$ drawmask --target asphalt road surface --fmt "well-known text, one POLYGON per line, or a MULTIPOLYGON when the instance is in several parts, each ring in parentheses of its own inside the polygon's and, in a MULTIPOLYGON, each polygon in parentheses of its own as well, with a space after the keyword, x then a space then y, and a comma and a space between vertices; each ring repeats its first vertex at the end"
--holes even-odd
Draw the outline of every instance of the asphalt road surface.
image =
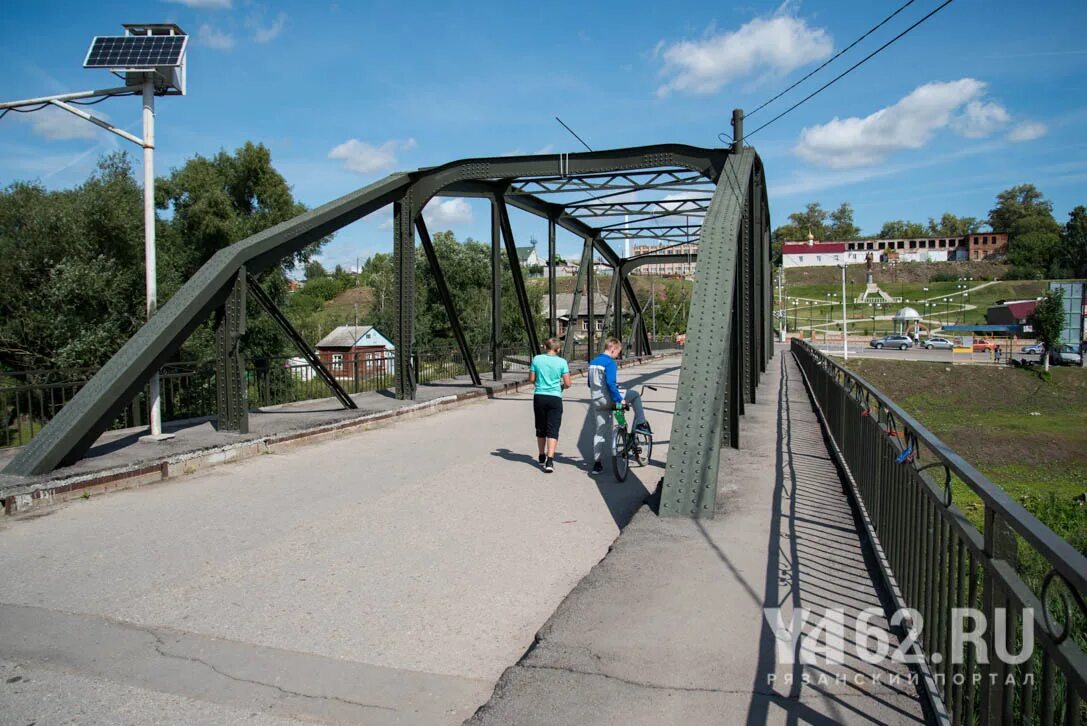
POLYGON ((680 362, 678 357, 620 370, 620 384, 634 380, 659 386, 644 398, 658 441, 650 467, 632 469, 626 482, 588 476, 582 451, 591 444, 584 377, 568 392, 556 473, 544 475, 536 461, 530 393, 487 400, 343 438, 216 468, 188 478, 74 502, 0 525, 5 574, 0 579, 0 723, 297 723, 437 724, 462 722, 490 697, 496 679, 531 646, 534 635, 579 580, 605 555, 619 531, 662 475, 680 362))

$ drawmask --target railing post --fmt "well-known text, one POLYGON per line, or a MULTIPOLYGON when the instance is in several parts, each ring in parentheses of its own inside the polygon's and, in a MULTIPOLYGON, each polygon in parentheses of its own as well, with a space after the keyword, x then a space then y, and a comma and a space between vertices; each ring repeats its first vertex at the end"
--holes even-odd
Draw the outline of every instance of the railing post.
POLYGON ((244 434, 249 432, 246 394, 245 371, 240 350, 240 340, 246 329, 246 291, 247 287, 246 270, 244 266, 238 270, 229 296, 217 315, 215 339, 216 343, 216 375, 219 430, 244 434))
MULTIPOLYGON (((1010 710, 1004 702, 1011 697, 1010 687, 1005 685, 1008 666, 997 659, 995 625, 997 608, 1007 608, 1009 603, 1006 589, 989 566, 983 574, 983 610, 986 620, 985 640, 987 648, 988 663, 983 670, 980 723, 997 725, 1005 723, 1006 712, 1010 710)), ((986 555, 993 561, 1004 560, 1015 570, 1017 562, 1017 544, 1013 529, 991 508, 986 506, 984 528, 984 546, 986 555)), ((1011 624, 1013 619, 1005 616, 1005 623, 1011 624)))

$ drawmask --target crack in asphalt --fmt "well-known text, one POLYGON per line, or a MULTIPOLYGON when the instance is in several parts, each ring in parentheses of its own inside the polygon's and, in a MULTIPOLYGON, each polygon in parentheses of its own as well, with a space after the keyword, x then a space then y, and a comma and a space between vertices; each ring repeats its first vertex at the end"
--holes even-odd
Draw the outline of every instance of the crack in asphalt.
POLYGON ((224 671, 213 664, 198 657, 182 655, 166 651, 167 645, 159 634, 149 629, 142 629, 154 638, 156 651, 160 656, 200 664, 217 674, 233 681, 269 688, 274 690, 285 696, 293 696, 313 700, 334 701, 353 706, 395 712, 399 709, 391 707, 354 701, 336 696, 324 696, 289 690, 276 684, 255 680, 243 678, 224 671))

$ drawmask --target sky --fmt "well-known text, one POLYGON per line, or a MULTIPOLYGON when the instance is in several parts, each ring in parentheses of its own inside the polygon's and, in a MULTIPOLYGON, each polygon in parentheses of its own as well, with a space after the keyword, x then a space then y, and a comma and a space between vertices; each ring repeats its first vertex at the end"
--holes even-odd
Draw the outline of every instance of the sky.
MULTIPOLYGON (((233 150, 247 141, 264 143, 298 199, 312 208, 389 174, 467 157, 582 151, 581 144, 554 120, 558 115, 595 149, 662 143, 720 146, 734 107, 752 110, 841 50, 905 1, 833 0, 724 4, 695 1, 499 3, 206 0, 95 1, 5 0, 0 28, 0 101, 113 86, 108 71, 81 68, 92 36, 121 34, 123 22, 174 22, 190 34, 187 95, 156 100, 156 173, 161 176, 194 156, 233 150)), ((926 220, 944 213, 985 218, 998 192, 1018 183, 1034 183, 1053 203, 1058 222, 1087 198, 1087 2, 1069 0, 1026 3, 1001 0, 958 0, 818 96, 747 139, 765 162, 774 227, 812 200, 830 209, 848 200, 864 233, 873 234, 889 219, 926 220)), ((61 110, 0 118, 0 186, 26 180, 61 189, 82 183, 103 153, 126 148, 139 161, 139 148, 61 110)), ((894 19, 790 93, 746 119, 749 134, 938 6, 941 0, 916 0, 894 19)), ((391 212, 381 211, 342 230, 322 253, 325 264, 354 267, 356 259, 391 250, 391 212)), ((489 239, 489 212, 480 201, 450 199, 433 201, 425 211, 431 230, 451 228, 459 238, 489 239)), ((89 108, 127 131, 140 134, 140 102, 118 97, 89 108)), ((510 213, 519 244, 546 239, 546 224, 514 210, 510 213)), ((559 251, 576 258, 579 241, 562 232, 559 251)))

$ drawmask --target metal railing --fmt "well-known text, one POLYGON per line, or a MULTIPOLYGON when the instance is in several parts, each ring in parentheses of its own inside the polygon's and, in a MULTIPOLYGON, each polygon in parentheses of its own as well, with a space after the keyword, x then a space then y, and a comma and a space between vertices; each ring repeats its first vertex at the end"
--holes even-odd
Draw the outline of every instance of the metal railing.
POLYGON ((847 471, 859 509, 880 556, 882 571, 898 607, 914 611, 905 621, 921 653, 926 686, 942 718, 956 724, 1079 724, 1085 720, 1087 693, 1087 559, 870 384, 800 340, 792 340, 792 351, 801 368, 840 461, 847 471), (952 499, 953 479, 968 487, 984 507, 984 531, 977 530, 952 499), (984 615, 984 644, 962 640, 964 609, 972 608, 984 615), (1026 655, 1024 644, 1034 644, 1025 660, 998 657, 998 653, 1026 655))
MULTIPOLYGON (((95 372, 93 368, 0 372, 0 447, 22 446, 28 442, 70 401, 95 372)), ((301 358, 278 358, 248 365, 246 372, 247 400, 251 407, 262 407, 331 397, 331 392, 311 365, 301 358)), ((174 421, 215 415, 217 406, 215 362, 182 362, 166 364, 160 373, 163 421, 174 421)), ((325 363, 347 394, 388 389, 394 385, 395 355, 389 352, 380 355, 325 363)), ((419 351, 412 358, 419 383, 429 383, 465 375, 467 368, 458 350, 419 351)), ((146 387, 125 408, 110 427, 116 429, 142 426, 148 422, 149 391, 146 387)), ((473 351, 478 371, 491 372, 492 364, 489 348, 473 351)), ((503 370, 512 370, 518 366, 503 358, 503 370)))

